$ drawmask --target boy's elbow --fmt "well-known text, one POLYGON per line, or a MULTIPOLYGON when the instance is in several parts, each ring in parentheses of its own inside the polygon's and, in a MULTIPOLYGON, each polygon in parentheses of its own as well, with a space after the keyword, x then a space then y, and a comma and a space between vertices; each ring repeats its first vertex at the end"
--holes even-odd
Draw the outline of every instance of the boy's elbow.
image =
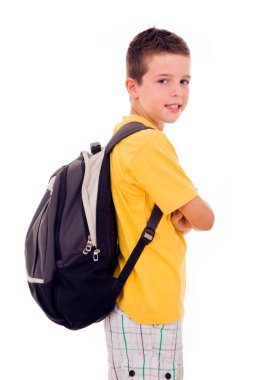
POLYGON ((206 231, 210 230, 213 227, 215 218, 213 212, 211 208, 206 201, 203 201, 199 196, 195 197, 195 198, 179 208, 179 210, 185 217, 191 225, 193 229, 197 230, 206 231))
POLYGON ((210 209, 208 213, 208 214, 205 215, 205 217, 200 218, 196 224, 197 225, 193 226, 194 229, 203 231, 207 231, 211 230, 213 226, 215 221, 215 217, 213 211, 210 209))
POLYGON ((214 224, 215 218, 213 212, 212 213, 212 214, 206 222, 206 225, 204 229, 202 230, 207 231, 211 230, 214 224))
POLYGON ((210 226, 209 230, 212 229, 213 226, 215 221, 215 217, 213 211, 212 212, 211 221, 210 222, 210 226))

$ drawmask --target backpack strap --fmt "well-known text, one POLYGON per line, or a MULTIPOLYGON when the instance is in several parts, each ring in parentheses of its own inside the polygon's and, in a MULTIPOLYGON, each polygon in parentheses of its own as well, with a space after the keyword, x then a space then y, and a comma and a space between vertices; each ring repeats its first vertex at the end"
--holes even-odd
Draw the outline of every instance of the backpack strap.
POLYGON ((124 267, 120 273, 113 286, 115 294, 115 298, 117 299, 126 281, 145 247, 147 245, 153 240, 155 233, 156 228, 161 219, 163 214, 159 207, 155 204, 152 211, 151 215, 144 230, 143 231, 141 236, 138 242, 133 251, 129 257, 124 267))
POLYGON ((144 124, 137 122, 132 122, 126 124, 119 129, 112 137, 108 143, 105 149, 105 153, 107 154, 111 153, 111 152, 115 146, 117 144, 122 140, 127 137, 133 134, 142 130, 148 129, 152 129, 153 128, 144 125, 144 124))
MULTIPOLYGON (((153 208, 152 212, 146 226, 143 231, 140 238, 131 254, 128 259, 118 278, 116 279, 113 287, 115 294, 115 299, 119 296, 126 281, 133 269, 146 245, 147 245, 153 240, 155 233, 156 228, 161 219, 163 214, 159 207, 155 204, 153 208)), ((106 154, 108 154, 112 151, 116 144, 126 137, 131 135, 142 130, 149 129, 153 129, 138 122, 133 122, 124 125, 116 132, 107 145, 106 150, 106 154)))

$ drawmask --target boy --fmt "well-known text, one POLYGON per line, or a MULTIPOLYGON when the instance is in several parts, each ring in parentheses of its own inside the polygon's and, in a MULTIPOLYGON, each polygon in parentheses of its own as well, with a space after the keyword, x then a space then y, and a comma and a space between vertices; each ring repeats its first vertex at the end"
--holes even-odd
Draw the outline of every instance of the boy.
POLYGON ((162 210, 163 216, 157 228, 154 239, 144 250, 117 300, 117 305, 113 311, 104 321, 108 351, 109 373, 109 380, 140 379, 166 379, 181 380, 183 376, 182 337, 183 301, 185 290, 185 257, 186 247, 184 235, 192 229, 203 230, 211 230, 214 220, 214 215, 207 203, 200 198, 196 189, 179 164, 175 150, 163 131, 164 123, 174 123, 186 107, 188 101, 190 76, 190 51, 184 40, 175 34, 165 30, 151 28, 137 35, 129 45, 126 58, 127 72, 126 87, 130 96, 131 106, 130 115, 123 118, 122 122, 116 126, 114 133, 125 123, 136 121, 152 128, 130 135, 116 146, 111 155, 111 179, 112 193, 116 211, 120 250, 118 264, 114 275, 117 277, 136 244, 145 226, 155 203, 162 210))

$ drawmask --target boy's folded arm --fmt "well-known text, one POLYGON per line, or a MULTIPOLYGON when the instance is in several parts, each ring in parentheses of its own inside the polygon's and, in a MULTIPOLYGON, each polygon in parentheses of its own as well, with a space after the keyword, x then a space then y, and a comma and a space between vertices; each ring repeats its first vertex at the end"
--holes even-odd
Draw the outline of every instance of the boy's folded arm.
POLYGON ((195 197, 195 198, 179 208, 179 210, 184 216, 188 221, 194 229, 206 231, 211 229, 214 223, 214 218, 215 220, 214 214, 212 210, 208 204, 203 200, 202 200, 200 196, 195 197))

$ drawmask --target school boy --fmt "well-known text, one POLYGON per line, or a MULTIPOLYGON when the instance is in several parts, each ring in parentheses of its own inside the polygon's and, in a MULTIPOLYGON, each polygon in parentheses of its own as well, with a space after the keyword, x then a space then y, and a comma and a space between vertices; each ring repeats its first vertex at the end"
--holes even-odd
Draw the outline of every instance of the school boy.
POLYGON ((210 207, 199 195, 195 187, 180 165, 174 148, 163 131, 165 123, 175 123, 188 103, 190 76, 190 51, 184 40, 175 34, 163 29, 151 28, 138 34, 129 45, 126 58, 127 74, 126 87, 130 96, 131 106, 130 115, 125 117, 115 128, 114 133, 126 123, 134 121, 140 122, 151 128, 129 136, 116 146, 111 155, 111 179, 112 193, 116 211, 120 250, 118 265, 114 274, 117 277, 140 237, 155 203, 162 210, 163 216, 157 228, 154 239, 144 250, 117 300, 117 305, 110 315, 104 320, 104 325, 108 352, 109 380, 140 379, 164 379, 181 380, 183 376, 182 333, 182 323, 184 312, 183 304, 185 291, 185 262, 186 246, 184 235, 192 229, 201 230, 210 230, 214 222, 214 214, 210 207))

